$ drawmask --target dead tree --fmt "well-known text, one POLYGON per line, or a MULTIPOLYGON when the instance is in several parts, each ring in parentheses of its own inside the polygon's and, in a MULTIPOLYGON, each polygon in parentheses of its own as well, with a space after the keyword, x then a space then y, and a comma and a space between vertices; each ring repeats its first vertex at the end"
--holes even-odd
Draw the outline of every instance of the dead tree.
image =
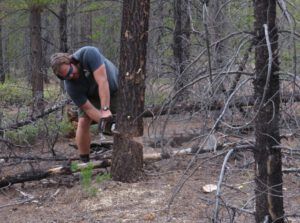
POLYGON ((123 12, 121 32, 120 66, 119 95, 119 105, 117 115, 117 130, 119 133, 114 136, 114 145, 112 163, 112 176, 114 180, 126 182, 132 182, 136 181, 142 176, 143 160, 143 148, 142 144, 134 140, 134 137, 138 137, 143 135, 143 120, 141 115, 144 110, 144 104, 146 68, 146 58, 148 35, 148 28, 150 5, 150 0, 123 0, 123 12))
POLYGON ((255 191, 256 197, 256 222, 284 222, 283 216, 284 216, 282 185, 282 167, 281 150, 274 147, 280 145, 279 124, 279 108, 280 104, 279 89, 280 87, 279 82, 278 37, 278 31, 276 25, 276 0, 270 0, 268 1, 254 1, 254 7, 255 21, 254 25, 255 31, 255 56, 256 78, 254 82, 254 96, 258 102, 256 106, 255 132, 256 142, 254 151, 255 163, 255 175, 256 187, 255 191))

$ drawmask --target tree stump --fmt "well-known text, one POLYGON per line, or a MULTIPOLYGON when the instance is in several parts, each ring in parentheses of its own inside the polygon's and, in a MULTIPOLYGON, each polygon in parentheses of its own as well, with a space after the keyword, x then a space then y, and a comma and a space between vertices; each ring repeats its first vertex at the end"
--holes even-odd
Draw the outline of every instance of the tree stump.
POLYGON ((143 175, 142 168, 143 170, 143 145, 135 140, 131 137, 122 135, 117 133, 114 137, 114 147, 113 152, 112 167, 111 171, 113 178, 113 180, 125 182, 135 182, 139 180, 143 175))

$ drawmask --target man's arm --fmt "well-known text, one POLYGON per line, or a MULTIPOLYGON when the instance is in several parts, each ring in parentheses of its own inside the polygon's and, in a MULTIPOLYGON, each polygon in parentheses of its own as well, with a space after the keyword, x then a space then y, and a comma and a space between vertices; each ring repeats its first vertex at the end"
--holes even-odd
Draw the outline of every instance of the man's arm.
POLYGON ((85 112, 88 117, 89 117, 94 121, 98 123, 101 117, 101 115, 100 111, 93 106, 89 100, 88 100, 81 106, 79 107, 85 112))
MULTIPOLYGON (((110 107, 110 92, 108 80, 105 66, 103 63, 100 67, 93 72, 94 78, 98 85, 98 91, 101 103, 101 108, 108 107, 110 107)), ((112 114, 110 110, 105 111, 101 109, 100 112, 101 118, 112 116, 112 114)))

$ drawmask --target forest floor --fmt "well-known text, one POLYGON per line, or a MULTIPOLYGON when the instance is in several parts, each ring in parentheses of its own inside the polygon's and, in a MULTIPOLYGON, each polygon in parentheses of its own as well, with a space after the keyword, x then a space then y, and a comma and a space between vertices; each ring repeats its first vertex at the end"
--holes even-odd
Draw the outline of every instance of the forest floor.
MULTIPOLYGON (((217 185, 222 166, 227 150, 200 153, 197 158, 193 155, 176 156, 166 159, 145 163, 144 168, 145 177, 136 183, 126 183, 116 182, 109 179, 99 181, 95 175, 92 176, 92 182, 86 186, 77 174, 65 175, 58 175, 42 180, 16 184, 0 190, 0 222, 7 223, 57 223, 132 222, 211 222, 216 210, 216 191, 208 192, 202 188, 208 184, 217 185), (193 159, 194 163, 189 171, 185 171, 193 159), (182 179, 186 180, 183 187, 180 183, 182 179), (176 195, 175 192, 178 188, 182 188, 176 195)), ((254 192, 255 184, 254 179, 253 155, 250 151, 234 153, 226 165, 226 171, 222 184, 218 212, 218 219, 222 222, 255 222, 253 214, 254 208, 254 192)), ((287 219, 292 223, 300 222, 300 174, 296 173, 284 174, 284 192, 285 214, 290 215, 287 219)), ((68 145, 75 140, 62 139, 54 148, 58 155, 73 157, 77 155, 77 151, 72 147, 68 145)), ((21 172, 33 164, 25 163, 6 163, 0 172, 2 176, 21 172)), ((283 168, 300 168, 300 157, 283 154, 283 168)), ((169 127, 168 137, 184 134, 184 126, 175 123, 169 127)), ((148 136, 144 136, 144 153, 160 152, 160 148, 152 148, 148 136)), ((187 142, 181 141, 167 149, 174 151, 192 146, 187 142)), ((46 169, 62 163, 41 161, 35 168, 46 169)), ((41 155, 46 152, 42 144, 37 144, 29 153, 41 155)), ((299 141, 295 138, 285 140, 286 145, 295 148, 299 147, 299 141)), ((242 137, 251 139, 252 132, 242 137)), ((109 173, 109 168, 101 171, 109 173)), ((25 153, 19 149, 20 155, 25 153)), ((190 120, 192 126, 195 120, 190 120)), ((95 141, 99 136, 94 136, 95 141)))

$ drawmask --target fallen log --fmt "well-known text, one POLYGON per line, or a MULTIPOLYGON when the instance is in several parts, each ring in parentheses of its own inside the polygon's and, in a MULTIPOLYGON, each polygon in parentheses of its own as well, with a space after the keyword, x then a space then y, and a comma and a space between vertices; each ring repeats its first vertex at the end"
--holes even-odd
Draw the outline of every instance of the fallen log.
MULTIPOLYGON (((90 164, 86 163, 76 164, 76 171, 71 169, 71 162, 68 165, 51 168, 45 171, 40 171, 42 170, 36 171, 26 172, 13 176, 9 176, 0 178, 0 188, 6 187, 18 183, 22 183, 32 181, 36 181, 55 175, 72 174, 72 173, 80 171, 85 168, 90 164)), ((192 155, 210 152, 214 150, 208 147, 198 151, 198 147, 188 148, 170 152, 168 157, 163 154, 159 153, 143 154, 143 162, 145 163, 149 162, 153 162, 172 157, 187 155, 192 155)), ((255 147, 251 144, 239 145, 236 143, 229 143, 221 145, 218 144, 216 150, 222 150, 230 148, 234 148, 240 151, 247 150, 251 150, 255 147)), ((111 156, 107 156, 105 160, 97 160, 90 162, 94 169, 99 168, 106 168, 111 166, 111 156)), ((282 172, 286 174, 291 173, 298 173, 300 172, 299 168, 292 168, 288 169, 284 169, 282 172)), ((93 157, 97 159, 97 156, 93 157)))
MULTIPOLYGON (((24 172, 13 176, 9 176, 3 177, 0 180, 0 188, 6 187, 17 183, 22 183, 32 181, 37 181, 48 177, 53 175, 64 174, 71 174, 75 172, 77 172, 87 167, 88 163, 81 163, 76 166, 76 171, 71 170, 71 164, 64 166, 55 167, 44 171, 43 170, 31 171, 24 172)), ((110 166, 112 161, 108 160, 103 160, 101 161, 95 161, 91 162, 93 166, 93 168, 105 168, 110 166)))
MULTIPOLYGON (((54 175, 64 175, 62 174, 68 175, 81 170, 87 167, 89 164, 85 163, 81 163, 77 165, 76 166, 76 171, 72 171, 71 166, 71 164, 70 164, 63 166, 54 167, 44 171, 43 170, 31 171, 24 172, 13 176, 9 176, 3 177, 0 180, 0 188, 6 187, 14 184, 40 180, 54 175)), ((156 161, 167 158, 160 153, 153 153, 151 154, 144 154, 143 158, 144 162, 156 161)), ((98 160, 90 162, 92 165, 94 169, 99 168, 106 168, 111 166, 111 159, 107 159, 105 160, 98 160)), ((171 156, 185 155, 193 153, 193 149, 189 148, 188 149, 184 149, 174 152, 171 153, 171 156)))

